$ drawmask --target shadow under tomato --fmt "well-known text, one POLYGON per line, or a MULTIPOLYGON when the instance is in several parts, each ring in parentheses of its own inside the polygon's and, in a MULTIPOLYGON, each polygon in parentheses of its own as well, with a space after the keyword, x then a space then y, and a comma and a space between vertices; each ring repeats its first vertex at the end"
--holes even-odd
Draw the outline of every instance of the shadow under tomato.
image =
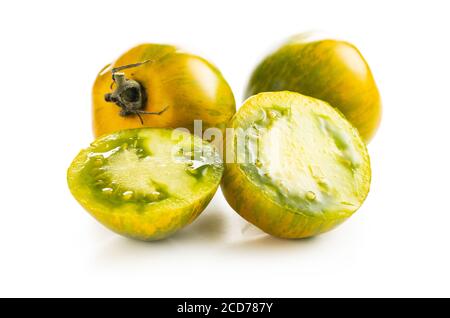
POLYGON ((284 255, 288 253, 303 253, 309 250, 315 250, 322 244, 326 244, 327 240, 317 237, 301 239, 281 239, 269 235, 243 220, 236 220, 224 210, 219 207, 212 205, 207 208, 193 223, 173 235, 163 240, 146 242, 127 238, 106 231, 101 235, 103 243, 96 254, 94 260, 99 265, 120 265, 126 263, 138 266, 148 265, 156 268, 162 264, 175 264, 181 260, 185 261, 199 262, 199 259, 211 259, 224 256, 257 256, 284 255))
POLYGON ((172 236, 161 240, 145 242, 124 237, 111 233, 111 236, 104 241, 106 241, 99 250, 96 256, 96 261, 108 263, 109 262, 124 262, 145 261, 163 259, 170 259, 176 257, 191 257, 188 251, 210 244, 215 244, 222 239, 225 234, 225 218, 221 211, 209 208, 205 211, 192 223, 172 236))
POLYGON ((195 221, 185 228, 176 233, 171 237, 167 240, 184 241, 182 242, 191 241, 200 241, 204 242, 205 240, 212 241, 217 241, 221 239, 225 236, 226 218, 222 213, 222 211, 212 208, 214 209, 208 209, 198 217, 195 221))

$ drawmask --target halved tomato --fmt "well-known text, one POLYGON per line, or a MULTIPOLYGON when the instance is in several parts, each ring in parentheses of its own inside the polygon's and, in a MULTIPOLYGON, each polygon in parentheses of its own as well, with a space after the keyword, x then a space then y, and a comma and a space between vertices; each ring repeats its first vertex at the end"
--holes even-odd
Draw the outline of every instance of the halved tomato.
POLYGON ((170 235, 190 223, 204 210, 216 191, 223 173, 223 164, 217 151, 212 145, 189 133, 176 130, 152 128, 144 128, 120 131, 103 137, 93 142, 90 147, 81 151, 74 160, 68 170, 68 184, 73 195, 80 204, 103 225, 120 234, 142 240, 152 240, 161 239, 170 235))
POLYGON ((313 236, 331 230, 351 216, 361 205, 369 192, 371 172, 369 158, 365 144, 356 129, 335 109, 323 101, 292 92, 259 93, 248 99, 232 119, 229 125, 234 133, 227 140, 226 165, 221 187, 228 202, 242 217, 272 235, 285 238, 299 238, 313 236))

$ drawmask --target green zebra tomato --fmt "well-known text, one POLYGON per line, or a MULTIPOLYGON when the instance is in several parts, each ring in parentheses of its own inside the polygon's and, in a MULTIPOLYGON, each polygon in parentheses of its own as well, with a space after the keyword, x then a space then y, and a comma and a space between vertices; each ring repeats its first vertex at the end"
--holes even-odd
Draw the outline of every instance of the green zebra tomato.
POLYGON ((357 130, 334 108, 320 100, 292 92, 270 92, 258 94, 248 99, 228 124, 234 133, 227 140, 227 155, 224 175, 221 186, 226 199, 233 209, 248 221, 272 235, 284 238, 299 238, 313 236, 330 230, 345 221, 361 206, 369 191, 371 174, 369 156, 366 147, 357 130))
POLYGON ((262 61, 256 68, 251 77, 247 88, 246 95, 248 97, 261 92, 282 91, 286 90, 296 92, 323 100, 340 110, 353 125, 358 129, 360 134, 367 143, 374 135, 379 125, 381 118, 381 101, 379 92, 369 66, 357 48, 348 42, 329 39, 319 40, 313 40, 304 35, 299 35, 290 40, 262 61))
POLYGON ((204 210, 216 191, 223 173, 223 164, 217 151, 212 145, 186 132, 157 128, 142 128, 125 130, 101 137, 79 153, 68 170, 68 185, 74 197, 87 211, 101 223, 112 230, 125 236, 142 240, 153 240, 165 238, 190 223, 204 210))

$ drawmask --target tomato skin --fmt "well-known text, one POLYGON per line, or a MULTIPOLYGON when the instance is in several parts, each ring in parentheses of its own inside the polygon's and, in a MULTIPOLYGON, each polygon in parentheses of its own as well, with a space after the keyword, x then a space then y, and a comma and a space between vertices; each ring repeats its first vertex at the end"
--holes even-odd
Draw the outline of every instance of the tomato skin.
POLYGON ((246 98, 261 92, 280 91, 286 90, 296 92, 323 100, 338 108, 359 131, 367 144, 375 134, 381 119, 381 100, 379 92, 369 66, 357 48, 348 42, 328 39, 320 40, 313 40, 302 34, 293 38, 273 53, 264 59, 255 69, 250 79, 246 92, 246 98))
POLYGON ((104 209, 99 208, 81 200, 78 201, 83 207, 87 211, 99 222, 112 231, 120 235, 130 238, 145 241, 151 241, 160 240, 168 237, 193 222, 201 213, 212 199, 216 191, 217 186, 208 196, 204 197, 199 201, 187 207, 183 207, 168 209, 153 210, 154 214, 161 215, 157 219, 145 214, 127 213, 113 213, 104 209))
POLYGON ((105 101, 105 94, 112 92, 111 86, 113 82, 111 70, 115 67, 142 62, 148 60, 152 60, 140 66, 123 70, 127 78, 138 81, 144 89, 147 99, 143 111, 157 112, 167 108, 165 112, 160 115, 142 115, 144 126, 150 127, 173 128, 185 127, 193 132, 194 120, 202 120, 203 130, 213 126, 223 129, 236 110, 234 96, 228 84, 217 68, 201 57, 184 52, 171 45, 147 44, 141 44, 127 51, 112 64, 104 68, 98 75, 94 84, 92 93, 93 103, 92 111, 93 119, 93 132, 96 137, 123 129, 144 127, 136 115, 123 116, 119 115, 120 108, 113 103, 105 101))

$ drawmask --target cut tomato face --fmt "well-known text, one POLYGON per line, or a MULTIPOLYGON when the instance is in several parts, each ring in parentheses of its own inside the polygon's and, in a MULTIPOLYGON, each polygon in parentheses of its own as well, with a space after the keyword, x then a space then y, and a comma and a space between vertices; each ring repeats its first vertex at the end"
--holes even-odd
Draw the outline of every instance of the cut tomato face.
POLYGON ((243 217, 269 234, 286 238, 298 238, 316 235, 330 230, 348 218, 361 206, 369 191, 371 174, 369 158, 365 145, 358 132, 340 113, 323 101, 291 92, 275 92, 271 93, 261 93, 248 99, 231 121, 230 126, 233 130, 233 135, 227 142, 227 161, 222 185, 222 189, 229 204, 243 217))
POLYGON ((79 203, 100 222, 117 233, 130 237, 143 240, 152 240, 164 238, 190 223, 204 210, 216 191, 223 173, 223 164, 217 151, 212 145, 189 133, 171 129, 143 128, 122 131, 105 136, 92 143, 90 147, 81 151, 72 163, 68 171, 68 182, 70 190, 79 203))

